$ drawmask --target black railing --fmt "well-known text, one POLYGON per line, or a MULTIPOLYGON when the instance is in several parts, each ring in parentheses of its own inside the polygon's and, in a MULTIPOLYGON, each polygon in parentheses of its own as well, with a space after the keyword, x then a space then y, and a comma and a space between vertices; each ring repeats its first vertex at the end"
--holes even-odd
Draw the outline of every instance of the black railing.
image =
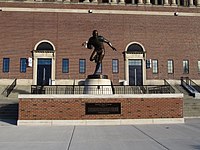
POLYGON ((199 93, 200 91, 200 86, 198 85, 193 81, 187 77, 181 77, 181 84, 191 95, 195 96, 195 93, 199 93))
POLYGON ((168 81, 164 79, 164 85, 168 85, 169 87, 169 93, 175 93, 175 89, 167 82, 168 81))
POLYGON ((153 85, 135 86, 131 86, 113 85, 111 88, 111 85, 96 85, 92 86, 76 85, 54 85, 46 86, 32 85, 31 88, 31 93, 34 94, 160 94, 171 93, 175 93, 175 91, 170 89, 172 87, 169 85, 153 85))
POLYGON ((190 85, 195 88, 199 93, 200 91, 200 86, 190 79, 190 85))
POLYGON ((192 86, 189 78, 187 77, 182 77, 181 80, 181 85, 188 91, 190 95, 195 96, 196 92, 197 93, 199 92, 192 86))
POLYGON ((11 85, 8 85, 4 91, 3 94, 3 96, 4 94, 7 98, 9 95, 15 87, 17 82, 17 78, 16 80, 15 78, 11 85))

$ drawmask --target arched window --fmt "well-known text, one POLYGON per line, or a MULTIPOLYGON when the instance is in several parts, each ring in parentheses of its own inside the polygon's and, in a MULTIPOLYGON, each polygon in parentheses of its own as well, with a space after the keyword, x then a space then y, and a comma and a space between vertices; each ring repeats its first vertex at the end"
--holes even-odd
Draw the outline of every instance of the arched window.
POLYGON ((143 49, 139 44, 133 43, 135 44, 131 44, 127 49, 127 53, 144 53, 143 49))
POLYGON ((46 42, 44 42, 40 43, 37 47, 36 50, 47 50, 51 51, 52 50, 53 52, 54 49, 52 45, 50 43, 46 42))

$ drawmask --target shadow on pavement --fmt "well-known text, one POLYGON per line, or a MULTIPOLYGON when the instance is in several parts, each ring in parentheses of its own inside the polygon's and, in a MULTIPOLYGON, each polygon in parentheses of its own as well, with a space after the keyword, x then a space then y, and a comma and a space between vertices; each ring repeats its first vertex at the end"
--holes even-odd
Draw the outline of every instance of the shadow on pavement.
POLYGON ((0 126, 11 125, 17 125, 17 119, 0 119, 0 126))
POLYGON ((18 103, 13 103, 15 104, 0 104, 0 125, 11 124, 11 125, 15 125, 17 124, 18 116, 18 103))

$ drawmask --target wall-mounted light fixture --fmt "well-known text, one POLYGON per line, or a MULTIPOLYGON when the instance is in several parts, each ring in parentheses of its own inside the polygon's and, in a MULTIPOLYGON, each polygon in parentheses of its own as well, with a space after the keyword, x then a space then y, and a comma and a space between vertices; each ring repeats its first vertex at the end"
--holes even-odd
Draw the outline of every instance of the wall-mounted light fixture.
POLYGON ((174 12, 174 16, 178 16, 180 14, 178 12, 174 12))
POLYGON ((93 13, 93 10, 88 10, 88 13, 93 13))

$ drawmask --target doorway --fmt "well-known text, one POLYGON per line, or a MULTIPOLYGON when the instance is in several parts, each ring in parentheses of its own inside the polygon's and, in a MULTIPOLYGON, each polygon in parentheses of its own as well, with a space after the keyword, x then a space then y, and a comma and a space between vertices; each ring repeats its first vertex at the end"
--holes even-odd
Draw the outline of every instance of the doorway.
POLYGON ((143 85, 143 80, 142 65, 142 60, 140 59, 136 60, 138 59, 130 59, 128 63, 129 73, 129 85, 143 85))
POLYGON ((49 79, 51 79, 51 81, 55 81, 56 60, 56 52, 55 47, 53 43, 47 40, 43 40, 39 42, 35 45, 33 52, 32 50, 33 56, 33 85, 44 85, 55 84, 55 82, 49 82, 49 79))
POLYGON ((46 58, 38 58, 38 61, 37 65, 38 63, 37 69, 38 67, 37 72, 37 85, 49 85, 49 81, 51 78, 51 73, 52 63, 52 59, 46 58))
POLYGON ((128 85, 133 85, 140 86, 146 84, 146 52, 144 48, 141 43, 135 42, 130 42, 125 49, 124 55, 125 65, 125 81, 127 81, 128 85))

